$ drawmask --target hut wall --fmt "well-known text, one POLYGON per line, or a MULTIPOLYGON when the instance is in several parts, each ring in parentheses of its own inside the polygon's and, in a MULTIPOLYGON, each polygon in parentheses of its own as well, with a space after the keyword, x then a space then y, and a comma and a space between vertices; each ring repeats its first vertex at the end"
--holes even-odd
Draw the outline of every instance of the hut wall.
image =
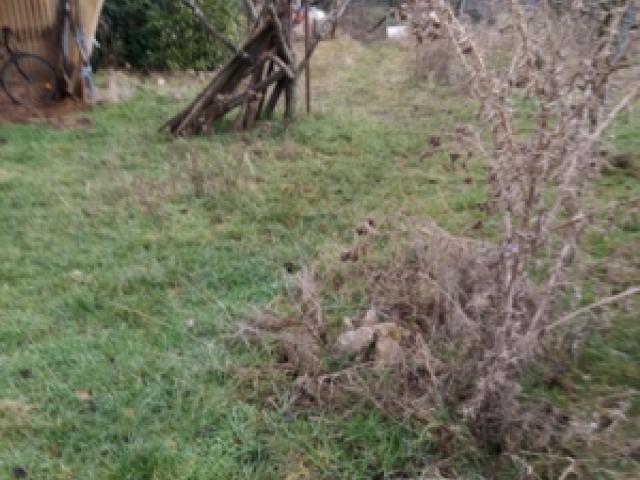
MULTIPOLYGON (((15 33, 15 45, 21 51, 36 54, 46 59, 54 66, 59 65, 60 57, 60 50, 58 34, 58 12, 60 0, 0 0, 0 27, 10 27, 15 33)), ((74 0, 71 5, 79 5, 80 11, 76 13, 80 18, 86 38, 90 43, 95 35, 100 14, 104 0, 78 0, 76 4, 74 0)), ((78 65, 78 52, 72 45, 71 55, 73 64, 78 65)), ((0 53, 0 62, 2 62, 4 53, 0 53)), ((72 76, 77 80, 77 72, 72 76)))
POLYGON ((36 54, 55 64, 57 63, 59 49, 56 41, 57 31, 58 0, 0 0, 0 27, 9 27, 14 31, 15 35, 14 39, 15 45, 19 50, 36 54))

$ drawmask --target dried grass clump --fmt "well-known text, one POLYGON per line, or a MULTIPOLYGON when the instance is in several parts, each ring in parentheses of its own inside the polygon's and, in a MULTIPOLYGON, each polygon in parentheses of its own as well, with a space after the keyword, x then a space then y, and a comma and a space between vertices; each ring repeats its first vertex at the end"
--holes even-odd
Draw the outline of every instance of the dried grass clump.
MULTIPOLYGON (((366 221, 357 231, 357 242, 337 258, 301 272, 294 287, 274 308, 285 315, 265 314, 258 317, 245 332, 277 342, 281 367, 293 374, 297 401, 310 401, 333 405, 353 401, 354 397, 366 400, 391 415, 430 418, 434 410, 444 409, 468 419, 478 439, 493 442, 503 437, 515 410, 521 360, 526 354, 527 323, 498 324, 501 292, 496 287, 501 274, 500 252, 496 245, 468 238, 452 236, 433 224, 425 224, 405 235, 380 233, 366 221), (365 306, 356 318, 335 318, 326 313, 339 298, 350 303, 358 299, 365 306)), ((514 307, 529 314, 518 318, 530 318, 536 304, 535 289, 526 281, 516 288, 514 307)))
POLYGON ((34 407, 21 401, 10 399, 0 399, 0 433, 7 434, 11 433, 15 431, 25 429, 30 425, 31 413, 33 411, 34 407))
MULTIPOLYGON (((578 452, 597 442, 605 442, 612 438, 614 426, 599 431, 584 429, 595 421, 588 415, 573 415, 546 404, 524 405, 519 402, 521 374, 546 354, 557 352, 559 335, 534 327, 535 312, 545 296, 544 289, 522 277, 514 288, 513 309, 519 313, 508 318, 500 314, 505 299, 500 280, 504 276, 501 248, 497 244, 452 235, 430 222, 401 231, 397 228, 379 229, 369 220, 357 228, 354 242, 348 249, 321 259, 312 267, 301 270, 288 292, 273 302, 269 311, 261 313, 241 329, 243 338, 275 347, 277 364, 257 372, 263 386, 265 376, 279 385, 275 390, 282 391, 281 381, 288 385, 287 404, 347 411, 364 402, 394 419, 412 418, 433 424, 445 411, 453 421, 432 431, 435 443, 444 459, 453 458, 455 449, 469 449, 471 439, 481 448, 508 453, 516 463, 526 461, 518 456, 523 451, 543 452, 558 445, 571 445, 578 452), (361 305, 353 314, 344 316, 340 305, 361 305)), ((560 474, 567 466, 567 460, 541 456, 534 466, 560 474)), ((613 407, 597 417, 609 426, 606 415, 617 415, 616 429, 625 422, 613 407)), ((573 468, 588 471, 588 466, 578 461, 573 468)), ((549 318, 558 319, 561 312, 554 307, 549 318)))
POLYGON ((116 155, 104 160, 107 179, 99 178, 88 186, 101 192, 107 201, 117 202, 125 208, 124 213, 134 209, 161 220, 167 214, 168 208, 172 203, 181 204, 181 209, 185 208, 185 200, 211 201, 226 193, 239 190, 253 190, 262 181, 253 162, 262 154, 258 146, 250 150, 243 146, 228 152, 223 150, 213 155, 207 155, 194 148, 178 144, 172 148, 171 155, 164 171, 151 170, 151 174, 132 174, 128 168, 124 168, 122 158, 116 155))
POLYGON ((459 65, 456 62, 455 52, 450 48, 450 44, 445 40, 431 42, 423 48, 416 48, 415 69, 416 80, 428 80, 436 84, 445 86, 453 84, 461 73, 455 68, 459 65))

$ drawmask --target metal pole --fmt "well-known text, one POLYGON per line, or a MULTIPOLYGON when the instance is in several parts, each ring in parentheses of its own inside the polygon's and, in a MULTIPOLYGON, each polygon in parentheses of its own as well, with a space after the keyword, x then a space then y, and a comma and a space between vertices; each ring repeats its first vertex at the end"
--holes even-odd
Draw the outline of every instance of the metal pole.
MULTIPOLYGON (((308 0, 304 0, 304 22, 305 52, 305 56, 308 55, 309 49, 310 38, 309 25, 309 4, 308 0)), ((305 69, 305 85, 306 107, 306 111, 308 115, 311 111, 310 73, 310 62, 308 62, 305 69)))

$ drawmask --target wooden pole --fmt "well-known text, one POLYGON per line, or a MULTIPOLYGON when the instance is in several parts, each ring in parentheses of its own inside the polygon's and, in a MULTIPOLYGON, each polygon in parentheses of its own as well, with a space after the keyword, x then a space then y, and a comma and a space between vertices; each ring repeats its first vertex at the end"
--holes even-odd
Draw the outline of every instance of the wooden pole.
MULTIPOLYGON (((291 38, 293 26, 292 23, 292 0, 282 0, 286 5, 286 21, 287 25, 286 30, 286 43, 289 49, 290 61, 290 65, 294 73, 294 78, 278 84, 274 89, 273 94, 279 96, 283 88, 285 95, 285 119, 288 123, 294 118, 296 111, 296 92, 298 72, 296 72, 295 57, 295 53, 293 47, 291 38)), ((275 105, 270 109, 272 114, 275 105)), ((277 96, 275 100, 277 103, 277 96)))
MULTIPOLYGON (((309 27, 309 4, 308 0, 304 0, 304 36, 305 54, 305 58, 309 53, 310 36, 309 27)), ((311 85, 310 76, 310 62, 308 62, 305 68, 305 87, 306 109, 308 115, 311 111, 311 100, 310 83, 311 85)))

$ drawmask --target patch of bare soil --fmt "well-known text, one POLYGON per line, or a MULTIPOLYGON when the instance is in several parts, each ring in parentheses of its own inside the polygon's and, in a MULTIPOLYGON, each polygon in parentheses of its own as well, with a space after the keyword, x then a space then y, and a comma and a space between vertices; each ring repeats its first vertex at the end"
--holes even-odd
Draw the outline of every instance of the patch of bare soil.
MULTIPOLYGON (((142 75, 130 72, 117 70, 107 70, 97 77, 96 94, 95 101, 96 105, 125 103, 130 100, 139 89, 149 89, 159 94, 182 100, 190 98, 195 88, 200 88, 214 73, 208 72, 182 71, 178 72, 154 73, 147 75, 142 75)), ((0 90, 0 124, 45 124, 54 128, 69 129, 78 129, 89 128, 93 125, 91 119, 81 113, 87 111, 92 107, 72 99, 68 98, 46 105, 35 107, 28 107, 17 105, 8 98, 4 92, 0 90)))
POLYGON ((17 105, 10 100, 3 91, 0 90, 0 125, 5 124, 46 124, 54 127, 68 129, 80 129, 90 127, 92 123, 90 118, 79 114, 88 110, 88 106, 69 98, 64 99, 50 104, 33 107, 29 107, 17 105))

